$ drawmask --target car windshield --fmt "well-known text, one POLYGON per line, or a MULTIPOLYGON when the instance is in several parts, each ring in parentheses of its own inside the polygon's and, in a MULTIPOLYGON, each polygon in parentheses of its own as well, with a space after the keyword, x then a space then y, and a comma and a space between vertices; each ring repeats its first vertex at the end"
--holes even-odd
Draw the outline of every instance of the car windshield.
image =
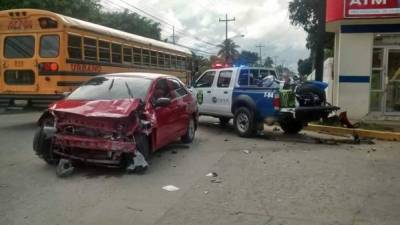
POLYGON ((97 77, 90 80, 78 88, 72 93, 68 97, 67 99, 80 100, 114 100, 118 99, 139 98, 143 100, 147 93, 152 80, 148 79, 139 77, 97 77))

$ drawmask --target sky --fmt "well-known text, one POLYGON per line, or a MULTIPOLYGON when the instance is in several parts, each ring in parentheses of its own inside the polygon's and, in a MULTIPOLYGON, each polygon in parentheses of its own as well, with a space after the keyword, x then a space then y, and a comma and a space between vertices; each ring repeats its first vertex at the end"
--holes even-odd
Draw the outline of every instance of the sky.
POLYGON ((225 22, 219 22, 219 18, 224 19, 226 13, 230 19, 235 17, 235 21, 229 23, 229 28, 228 37, 232 39, 240 46, 240 50, 259 52, 257 45, 263 45, 262 52, 263 59, 269 56, 274 59, 276 64, 282 64, 297 72, 297 61, 302 58, 308 58, 309 52, 305 46, 307 34, 301 29, 290 24, 288 12, 288 4, 291 0, 112 0, 113 4, 109 4, 103 1, 103 6, 109 10, 119 10, 126 8, 145 16, 150 17, 137 9, 139 9, 156 17, 161 24, 162 30, 162 39, 167 38, 172 41, 172 29, 171 24, 175 27, 178 43, 193 48, 201 50, 200 54, 208 55, 217 53, 218 49, 215 45, 220 44, 225 38, 225 22))

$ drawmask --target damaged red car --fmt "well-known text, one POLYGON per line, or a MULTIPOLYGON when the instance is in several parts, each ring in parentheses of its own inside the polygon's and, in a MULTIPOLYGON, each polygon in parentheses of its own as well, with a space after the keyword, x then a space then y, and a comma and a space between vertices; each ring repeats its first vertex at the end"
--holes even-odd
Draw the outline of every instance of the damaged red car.
POLYGON ((91 79, 78 88, 64 99, 52 104, 39 120, 39 128, 34 137, 33 148, 37 155, 49 164, 56 164, 66 160, 70 162, 81 162, 111 167, 123 167, 129 172, 139 172, 144 170, 148 167, 147 160, 151 153, 175 141, 180 138, 183 143, 190 143, 194 140, 198 119, 198 112, 196 100, 181 81, 174 77, 156 74, 136 73, 124 73, 98 76, 91 79))

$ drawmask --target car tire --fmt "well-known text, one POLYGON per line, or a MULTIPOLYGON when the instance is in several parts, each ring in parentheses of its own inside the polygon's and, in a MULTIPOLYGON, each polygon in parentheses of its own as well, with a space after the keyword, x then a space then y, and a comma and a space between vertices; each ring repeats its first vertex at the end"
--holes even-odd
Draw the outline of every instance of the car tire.
POLYGON ((230 123, 228 122, 232 119, 228 117, 219 117, 219 121, 220 125, 224 127, 230 123))
POLYGON ((44 130, 43 126, 42 126, 37 129, 37 130, 34 136, 33 143, 33 148, 37 155, 42 159, 48 164, 53 165, 57 164, 59 160, 59 158, 54 156, 53 154, 52 147, 52 137, 47 137, 43 130, 44 130))
POLYGON ((280 122, 280 126, 285 133, 288 134, 297 134, 304 128, 304 124, 300 121, 293 119, 289 119, 291 120, 282 121, 280 122))
MULTIPOLYGON (((122 166, 123 164, 128 174, 144 174, 145 172, 148 168, 148 166, 131 166, 134 165, 134 158, 133 154, 127 154, 123 156, 122 166)), ((150 145, 148 136, 142 134, 140 135, 135 135, 136 148, 139 153, 143 156, 146 161, 150 158, 150 145)))
POLYGON ((234 122, 234 126, 236 131, 240 137, 246 137, 246 138, 254 136, 256 132, 256 124, 254 116, 254 113, 247 108, 245 107, 240 107, 235 111, 234 122))
POLYGON ((181 142, 187 144, 192 143, 195 137, 195 135, 196 127, 195 122, 193 118, 192 117, 189 121, 186 133, 181 138, 181 142))

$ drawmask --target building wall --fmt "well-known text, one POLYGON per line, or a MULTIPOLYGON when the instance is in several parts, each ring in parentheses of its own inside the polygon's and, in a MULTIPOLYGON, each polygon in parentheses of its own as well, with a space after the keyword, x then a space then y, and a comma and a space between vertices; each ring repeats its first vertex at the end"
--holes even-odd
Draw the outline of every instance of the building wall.
POLYGON ((336 84, 338 84, 337 91, 338 89, 337 98, 337 102, 342 111, 347 111, 350 119, 358 120, 367 115, 369 111, 370 85, 370 81, 372 62, 372 56, 374 35, 371 33, 337 33, 338 39, 336 42, 338 46, 336 54, 337 66, 335 72, 338 76, 335 76, 336 84))

